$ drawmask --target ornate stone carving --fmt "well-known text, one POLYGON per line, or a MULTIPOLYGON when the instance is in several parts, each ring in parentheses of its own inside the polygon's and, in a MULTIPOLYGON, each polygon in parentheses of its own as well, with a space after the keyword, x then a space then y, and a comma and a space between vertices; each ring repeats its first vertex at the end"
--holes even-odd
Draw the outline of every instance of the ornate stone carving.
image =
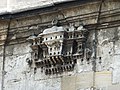
POLYGON ((88 48, 85 52, 85 43, 87 38, 88 32, 87 28, 86 30, 81 24, 80 26, 75 28, 73 24, 71 24, 69 29, 67 29, 61 26, 57 26, 57 21, 52 21, 52 25, 54 25, 50 28, 45 29, 44 31, 37 36, 33 35, 26 39, 32 43, 31 47, 33 51, 32 56, 32 63, 34 63, 36 67, 40 67, 44 70, 46 75, 50 74, 54 74, 61 73, 65 71, 70 71, 74 70, 75 64, 77 64, 77 60, 83 58, 85 55, 88 59, 90 51, 88 48), (86 52, 86 55, 83 54, 86 52))

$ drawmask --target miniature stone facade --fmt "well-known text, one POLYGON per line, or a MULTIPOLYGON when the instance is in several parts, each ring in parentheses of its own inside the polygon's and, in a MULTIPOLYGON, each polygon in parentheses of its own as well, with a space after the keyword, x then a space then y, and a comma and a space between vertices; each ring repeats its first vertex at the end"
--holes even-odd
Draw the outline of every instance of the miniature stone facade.
MULTIPOLYGON (((88 53, 85 52, 86 48, 85 45, 87 38, 88 34, 88 30, 86 29, 81 25, 75 28, 74 24, 71 28, 71 25, 68 29, 61 26, 57 26, 57 21, 56 24, 55 24, 50 28, 45 29, 44 31, 37 36, 33 35, 28 38, 27 40, 31 42, 31 47, 33 51, 33 53, 31 53, 33 57, 31 61, 35 64, 36 68, 39 67, 40 67, 44 70, 46 75, 57 74, 61 73, 65 71, 70 71, 74 69, 75 65, 76 64, 78 59, 83 59, 85 55, 90 56, 90 52, 88 53)), ((86 57, 89 58, 91 57, 86 57)), ((31 64, 30 62, 29 64, 31 64)))

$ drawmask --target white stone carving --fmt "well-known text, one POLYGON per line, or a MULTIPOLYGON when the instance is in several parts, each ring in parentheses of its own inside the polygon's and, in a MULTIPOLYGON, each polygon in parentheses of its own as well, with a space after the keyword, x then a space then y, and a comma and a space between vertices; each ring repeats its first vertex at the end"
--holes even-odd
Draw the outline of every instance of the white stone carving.
MULTIPOLYGON (((73 70, 76 63, 77 63, 77 59, 83 58, 84 56, 85 48, 84 45, 86 41, 86 37, 88 33, 86 29, 81 25, 75 29, 74 24, 70 24, 68 31, 67 29, 66 29, 62 26, 57 26, 57 22, 55 21, 51 24, 54 25, 50 28, 45 29, 45 30, 36 37, 37 36, 32 36, 27 39, 30 41, 32 41, 31 49, 32 48, 34 52, 32 55, 34 56, 33 59, 35 61, 36 67, 38 66, 42 68, 44 68, 46 74, 52 74, 61 73, 65 71, 69 71, 73 70)), ((86 55, 85 56, 89 56, 87 55, 86 55)))

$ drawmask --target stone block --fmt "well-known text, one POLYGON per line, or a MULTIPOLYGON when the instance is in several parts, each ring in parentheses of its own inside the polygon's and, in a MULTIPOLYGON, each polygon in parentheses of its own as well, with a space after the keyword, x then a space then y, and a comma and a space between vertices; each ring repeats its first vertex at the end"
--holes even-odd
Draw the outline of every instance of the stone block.
POLYGON ((93 86, 93 72, 86 72, 82 73, 76 76, 76 89, 79 90, 81 88, 88 88, 92 86, 93 86))
POLYGON ((113 71, 113 79, 112 83, 116 83, 114 84, 119 83, 120 83, 120 55, 116 55, 113 57, 114 61, 113 61, 111 66, 114 70, 113 71))
POLYGON ((61 90, 79 90, 84 88, 88 88, 92 86, 93 86, 93 72, 84 72, 86 73, 82 73, 78 75, 70 76, 66 76, 62 78, 61 85, 61 90))
POLYGON ((62 78, 61 83, 61 90, 75 90, 75 86, 76 76, 66 76, 62 78))
POLYGON ((98 87, 106 87, 112 84, 112 75, 110 71, 103 71, 101 72, 96 72, 95 77, 95 86, 98 87))
POLYGON ((107 90, 120 90, 120 84, 116 85, 114 85, 108 86, 107 90))

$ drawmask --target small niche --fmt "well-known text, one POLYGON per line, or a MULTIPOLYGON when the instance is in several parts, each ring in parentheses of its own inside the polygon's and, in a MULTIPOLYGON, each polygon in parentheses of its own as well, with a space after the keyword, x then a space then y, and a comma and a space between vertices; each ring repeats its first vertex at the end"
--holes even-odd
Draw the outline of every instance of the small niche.
POLYGON ((87 58, 87 64, 91 63, 90 62, 90 58, 87 58))
POLYGON ((85 60, 81 59, 81 65, 83 65, 83 61, 85 60))
POLYGON ((76 36, 79 37, 78 33, 76 36))
POLYGON ((69 31, 68 27, 67 30, 68 31, 69 31))
POLYGON ((50 67, 51 67, 51 64, 47 65, 50 67))
POLYGON ((54 50, 56 50, 56 47, 54 47, 54 50))
POLYGON ((70 51, 69 54, 71 54, 70 51))
POLYGON ((45 72, 46 75, 48 75, 48 69, 46 69, 45 72))
POLYGON ((82 62, 85 60, 81 59, 81 63, 82 62))
POLYGON ((99 57, 99 60, 101 60, 101 57, 99 57))
POLYGON ((75 59, 74 62, 75 65, 77 63, 77 59, 75 59))
POLYGON ((62 36, 59 37, 62 38, 62 36))
POLYGON ((52 48, 50 48, 50 51, 52 51, 52 48))
POLYGON ((82 45, 81 46, 80 44, 79 49, 82 49, 82 45))
POLYGON ((55 36, 55 39, 57 39, 57 36, 55 36))
POLYGON ((102 63, 101 58, 100 56, 99 58, 99 63, 101 64, 102 63))
POLYGON ((72 64, 72 61, 70 59, 70 64, 72 64))

